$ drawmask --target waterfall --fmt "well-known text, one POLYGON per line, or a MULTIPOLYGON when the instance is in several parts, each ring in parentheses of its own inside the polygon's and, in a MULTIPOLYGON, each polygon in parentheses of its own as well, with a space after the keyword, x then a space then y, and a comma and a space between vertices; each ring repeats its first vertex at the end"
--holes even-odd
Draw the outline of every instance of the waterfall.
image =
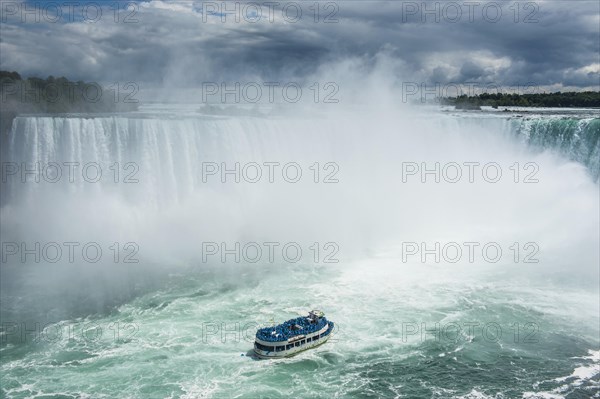
MULTIPOLYGON (((16 255, 1 266, 2 280, 13 282, 2 290, 10 298, 24 291, 39 292, 27 302, 16 302, 7 314, 20 315, 28 309, 59 318, 67 314, 92 312, 136 295, 144 287, 152 287, 179 266, 207 267, 202 262, 202 242, 299 242, 305 250, 315 243, 336 243, 339 265, 358 259, 400 259, 401 242, 500 242, 505 250, 515 243, 537 242, 542 263, 528 265, 526 271, 597 274, 597 249, 598 187, 590 175, 597 171, 597 121, 569 121, 522 120, 503 117, 403 114, 394 116, 354 112, 349 114, 274 117, 161 115, 141 114, 95 116, 17 116, 2 146, 1 231, 3 242, 34 243, 96 242, 105 252, 102 265, 85 262, 24 265, 16 255), (137 264, 112 263, 114 243, 119 243, 121 260, 127 254, 125 244, 135 243, 137 264), (56 163, 63 170, 60 180, 49 164, 56 163), (542 141, 542 128, 553 133, 553 138, 542 141), (470 181, 468 165, 475 166, 470 181), (579 163, 568 160, 577 154, 579 163), (71 164, 73 181, 67 176, 71 164), (539 141, 549 150, 540 151, 539 141), (84 166, 94 165, 83 174, 84 166), (488 176, 482 171, 490 165, 488 176)), ((493 265, 499 269, 512 267, 509 261, 493 265)))
POLYGON ((514 220, 562 190, 580 190, 588 179, 582 168, 564 158, 572 158, 586 165, 591 175, 598 176, 598 120, 527 120, 492 117, 459 117, 448 115, 403 115, 381 118, 377 115, 353 114, 313 117, 215 117, 207 116, 130 114, 126 116, 77 117, 17 116, 2 151, 3 179, 2 190, 3 236, 47 239, 43 234, 68 240, 75 236, 92 240, 134 239, 146 242, 150 257, 194 256, 201 239, 267 239, 283 235, 298 240, 333 239, 361 244, 363 249, 404 234, 428 235, 432 225, 438 234, 456 231, 455 223, 467 223, 470 229, 479 228, 493 206, 504 207, 520 194, 525 200, 513 210, 514 220), (502 179, 497 183, 482 179, 481 168, 491 162, 499 165, 502 179), (448 181, 446 167, 453 163, 460 167, 461 181, 448 181), (459 208, 474 196, 480 199, 479 205, 462 212, 459 208), (477 163, 473 182, 468 182, 466 163, 477 163), (31 217, 46 227, 40 230, 22 222, 31 217), (522 140, 537 147, 552 148, 551 152, 530 151, 522 140), (406 164, 421 169, 417 174, 406 174, 406 164), (428 168, 440 168, 433 177, 428 168), (541 183, 527 186, 527 179, 541 183), (58 167, 63 175, 57 180, 58 167))
POLYGON ((571 160, 579 162, 586 166, 593 177, 597 182, 600 177, 600 118, 587 118, 583 119, 567 118, 528 118, 520 121, 514 132, 525 142, 538 150, 546 150, 555 151, 571 160))

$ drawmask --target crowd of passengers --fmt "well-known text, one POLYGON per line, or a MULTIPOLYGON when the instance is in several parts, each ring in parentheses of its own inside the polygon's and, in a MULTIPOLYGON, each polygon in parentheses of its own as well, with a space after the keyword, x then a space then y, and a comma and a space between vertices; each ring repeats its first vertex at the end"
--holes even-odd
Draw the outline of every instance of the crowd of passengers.
POLYGON ((311 334, 321 329, 326 325, 327 321, 325 317, 316 320, 305 317, 301 317, 295 319, 289 320, 277 326, 273 327, 262 328, 257 331, 256 337, 263 341, 274 342, 286 340, 290 337, 301 334, 311 334))

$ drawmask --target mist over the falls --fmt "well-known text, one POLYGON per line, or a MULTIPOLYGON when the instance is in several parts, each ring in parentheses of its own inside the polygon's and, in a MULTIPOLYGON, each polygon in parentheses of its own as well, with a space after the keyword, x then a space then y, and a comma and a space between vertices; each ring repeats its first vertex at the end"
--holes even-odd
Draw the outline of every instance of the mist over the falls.
MULTIPOLYGON (((322 266, 344 270, 361 261, 378 273, 378 259, 388 259, 397 269, 423 268, 435 273, 451 270, 468 275, 474 271, 495 270, 510 278, 597 281, 598 187, 584 166, 569 160, 554 151, 534 151, 523 144, 515 133, 518 123, 508 118, 445 115, 400 103, 391 113, 392 101, 385 106, 325 104, 326 108, 296 107, 294 111, 248 116, 220 116, 174 112, 152 115, 155 105, 138 113, 109 116, 17 116, 2 153, 2 161, 18 165, 57 162, 67 171, 64 162, 101 165, 103 175, 97 183, 84 180, 81 168, 74 169, 73 184, 64 176, 58 183, 11 176, 3 183, 1 232, 4 242, 37 243, 94 242, 107 252, 99 263, 81 262, 31 262, 35 257, 8 256, 1 273, 17 283, 2 289, 10 296, 23 289, 33 295, 26 303, 29 312, 74 306, 63 298, 81 297, 82 292, 92 293, 77 306, 88 310, 109 307, 165 280, 168 274, 211 267, 225 275, 238 266, 256 274, 273 263, 264 258, 253 264, 222 263, 218 256, 203 260, 203 243, 300 243, 305 250, 313 243, 336 243, 338 263, 322 266), (433 243, 496 242, 506 250, 499 262, 467 261, 464 256, 457 265, 414 257, 404 260, 402 242, 433 243), (537 263, 516 265, 507 249, 514 243, 535 243, 539 250, 537 263), (137 245, 136 264, 113 263, 108 249, 113 243, 137 245), (455 180, 442 173, 422 173, 436 165, 459 164, 461 177, 455 180), (502 175, 493 183, 482 169, 491 162, 500 166, 502 175), (528 162, 536 165, 534 181, 526 181, 528 162), (255 169, 241 170, 249 162, 260 166, 261 178, 256 178, 255 169), (233 169, 239 163, 239 183, 234 172, 222 175, 221 168, 233 169), (282 167, 291 162, 297 165, 285 174, 282 167), (299 166, 303 176, 291 183, 299 166), (267 164, 276 163, 270 178, 267 164), (477 165, 469 177, 468 163, 477 165)), ((312 263, 307 252, 298 265, 312 263)), ((23 309, 14 308, 13 317, 23 309)))

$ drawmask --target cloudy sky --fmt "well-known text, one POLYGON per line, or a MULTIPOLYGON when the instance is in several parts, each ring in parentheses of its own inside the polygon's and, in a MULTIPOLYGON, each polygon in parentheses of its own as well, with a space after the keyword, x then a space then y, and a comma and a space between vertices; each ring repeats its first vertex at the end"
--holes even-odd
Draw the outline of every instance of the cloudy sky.
POLYGON ((354 67, 356 77, 375 68, 384 68, 393 85, 401 82, 494 84, 500 86, 534 85, 552 90, 569 88, 598 90, 600 82, 600 2, 583 0, 522 2, 453 1, 321 1, 279 2, 217 2, 156 0, 137 2, 95 1, 1 1, 0 69, 15 70, 26 76, 65 76, 70 79, 102 82, 135 81, 147 86, 187 87, 206 81, 260 80, 264 81, 301 80, 316 74, 340 74, 344 65, 354 67))

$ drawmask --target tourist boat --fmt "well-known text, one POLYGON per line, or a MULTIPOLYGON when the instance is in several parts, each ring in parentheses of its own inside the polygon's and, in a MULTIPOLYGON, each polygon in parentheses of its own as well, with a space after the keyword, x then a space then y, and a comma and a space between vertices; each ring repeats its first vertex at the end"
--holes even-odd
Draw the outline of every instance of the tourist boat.
POLYGON ((334 326, 334 323, 326 319, 323 312, 318 310, 309 311, 309 315, 289 320, 276 326, 263 328, 257 331, 254 347, 254 351, 257 356, 261 358, 279 358, 291 356, 297 353, 320 345, 326 342, 329 338, 334 326))

